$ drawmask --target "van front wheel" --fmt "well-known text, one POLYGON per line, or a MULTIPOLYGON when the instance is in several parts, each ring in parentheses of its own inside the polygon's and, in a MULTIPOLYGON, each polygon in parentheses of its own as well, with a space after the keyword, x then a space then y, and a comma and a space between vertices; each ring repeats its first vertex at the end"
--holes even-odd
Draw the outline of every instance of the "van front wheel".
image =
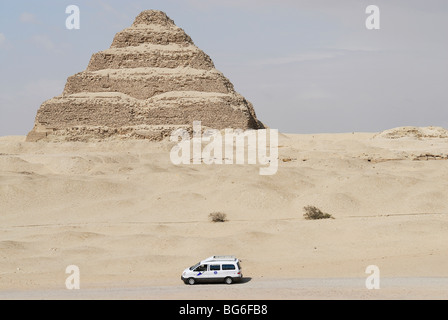
POLYGON ((188 281, 189 286, 190 285, 194 285, 195 283, 196 282, 194 278, 189 278, 188 281))
POLYGON ((225 281, 225 283, 230 285, 231 284, 233 283, 233 279, 230 277, 226 277, 224 281, 225 281))

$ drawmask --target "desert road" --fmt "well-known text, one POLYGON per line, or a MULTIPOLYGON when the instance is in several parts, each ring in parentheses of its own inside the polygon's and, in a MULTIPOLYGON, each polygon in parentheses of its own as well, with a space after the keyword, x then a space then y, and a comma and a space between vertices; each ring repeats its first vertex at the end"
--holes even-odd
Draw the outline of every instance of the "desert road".
POLYGON ((127 299, 138 300, 142 299, 149 300, 202 300, 206 299, 243 300, 257 299, 274 300, 291 300, 313 299, 322 300, 329 299, 333 300, 346 299, 389 299, 393 300, 412 299, 448 299, 448 278, 432 278, 389 278, 381 279, 379 289, 366 289, 364 278, 299 279, 257 279, 245 278, 242 283, 237 283, 232 285, 218 284, 198 284, 193 286, 185 285, 179 280, 179 285, 163 285, 130 287, 84 288, 77 290, 58 289, 26 290, 17 291, 13 290, 0 291, 0 300, 78 300, 82 299, 95 300, 118 300, 127 299))

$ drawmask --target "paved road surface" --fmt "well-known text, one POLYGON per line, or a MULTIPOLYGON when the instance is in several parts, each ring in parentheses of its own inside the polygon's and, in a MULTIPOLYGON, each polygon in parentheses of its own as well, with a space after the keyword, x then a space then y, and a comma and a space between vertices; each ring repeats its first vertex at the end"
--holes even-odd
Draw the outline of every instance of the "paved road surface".
POLYGON ((83 288, 76 290, 59 289, 53 290, 34 290, 26 291, 0 290, 0 299, 61 299, 65 300, 78 299, 174 299, 186 300, 207 299, 231 299, 235 300, 254 299, 282 300, 293 299, 444 299, 448 299, 448 278, 388 278, 380 280, 380 290, 368 290, 365 285, 365 278, 302 279, 256 279, 246 278, 242 283, 230 285, 220 284, 201 284, 192 286, 184 285, 179 279, 179 285, 159 285, 153 286, 94 288, 83 288))

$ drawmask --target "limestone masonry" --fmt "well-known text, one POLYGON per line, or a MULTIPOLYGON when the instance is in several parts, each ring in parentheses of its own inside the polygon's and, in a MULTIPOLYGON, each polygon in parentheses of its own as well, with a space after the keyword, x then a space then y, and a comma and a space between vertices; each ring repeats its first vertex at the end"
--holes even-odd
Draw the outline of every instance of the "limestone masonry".
POLYGON ((191 127, 194 120, 202 121, 202 126, 217 129, 231 128, 248 129, 263 129, 263 124, 257 120, 252 104, 236 92, 232 84, 222 73, 217 70, 209 56, 195 46, 191 38, 162 11, 148 10, 138 15, 132 26, 116 34, 111 47, 104 51, 93 54, 86 70, 69 77, 62 95, 53 98, 43 103, 37 113, 34 127, 27 137, 27 141, 52 140, 86 141, 90 139, 102 139, 110 137, 161 140, 170 134, 172 130, 181 127, 191 127))

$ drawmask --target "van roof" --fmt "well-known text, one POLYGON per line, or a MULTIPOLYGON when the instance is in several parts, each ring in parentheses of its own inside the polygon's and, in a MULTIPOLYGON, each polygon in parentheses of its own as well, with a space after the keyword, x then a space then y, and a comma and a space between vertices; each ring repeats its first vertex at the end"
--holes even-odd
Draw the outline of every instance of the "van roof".
POLYGON ((230 261, 235 262, 239 260, 234 256, 232 255, 215 255, 217 256, 212 256, 207 258, 200 263, 203 263, 217 261, 230 261))

